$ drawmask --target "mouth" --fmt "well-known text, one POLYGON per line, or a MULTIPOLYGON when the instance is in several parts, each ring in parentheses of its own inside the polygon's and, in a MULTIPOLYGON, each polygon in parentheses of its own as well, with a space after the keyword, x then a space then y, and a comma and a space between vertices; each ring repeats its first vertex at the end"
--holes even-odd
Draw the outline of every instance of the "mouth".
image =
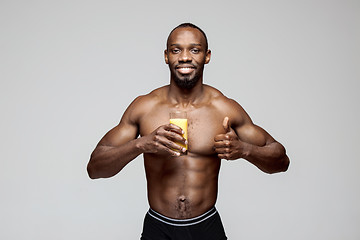
POLYGON ((192 73, 195 69, 195 67, 191 65, 180 65, 182 66, 177 66, 176 69, 180 74, 188 74, 192 73))

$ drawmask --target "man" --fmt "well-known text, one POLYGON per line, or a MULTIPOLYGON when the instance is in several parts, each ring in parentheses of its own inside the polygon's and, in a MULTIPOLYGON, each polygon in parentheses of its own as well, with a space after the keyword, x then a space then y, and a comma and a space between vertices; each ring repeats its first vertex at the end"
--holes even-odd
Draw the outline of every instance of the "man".
POLYGON ((88 172, 91 179, 112 177, 122 170, 124 166, 141 154, 144 154, 144 159, 150 209, 146 215, 141 239, 147 240, 176 239, 195 239, 218 240, 227 239, 218 213, 214 206, 217 198, 218 178, 221 159, 234 160, 242 158, 253 164, 266 173, 275 173, 287 170, 289 163, 284 147, 270 136, 265 130, 253 124, 249 116, 238 103, 224 96, 220 91, 203 83, 203 75, 204 65, 209 63, 211 54, 205 33, 194 24, 186 23, 178 26, 169 35, 165 52, 165 61, 169 66, 171 74, 169 85, 159 88, 146 95, 138 97, 129 105, 119 124, 108 132, 101 140, 92 154, 88 166, 88 172), (184 138, 182 128, 169 123, 169 113, 177 110, 187 112, 188 126, 188 140, 184 138))

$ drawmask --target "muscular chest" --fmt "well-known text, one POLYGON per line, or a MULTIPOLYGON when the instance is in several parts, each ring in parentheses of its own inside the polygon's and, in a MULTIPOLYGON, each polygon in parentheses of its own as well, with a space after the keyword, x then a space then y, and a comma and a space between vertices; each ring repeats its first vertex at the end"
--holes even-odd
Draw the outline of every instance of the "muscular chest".
MULTIPOLYGON (((188 151, 195 154, 204 155, 210 155, 215 153, 213 149, 214 141, 214 137, 218 134, 224 133, 224 130, 222 126, 222 122, 225 116, 216 110, 209 107, 204 107, 197 109, 193 109, 187 110, 188 128, 188 151)), ((149 134, 160 126, 164 125, 169 123, 169 114, 172 109, 164 108, 159 108, 155 111, 151 111, 140 119, 140 134, 144 136, 149 134)))

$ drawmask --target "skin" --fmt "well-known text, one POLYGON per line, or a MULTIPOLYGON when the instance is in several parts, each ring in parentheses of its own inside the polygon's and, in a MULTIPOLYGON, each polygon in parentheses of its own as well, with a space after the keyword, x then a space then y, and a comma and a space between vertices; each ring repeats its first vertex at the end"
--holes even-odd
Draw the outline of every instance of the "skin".
POLYGON ((125 112, 119 124, 109 131, 99 142, 92 154, 87 168, 90 178, 106 178, 116 175, 130 162, 138 156, 143 153, 147 182, 149 206, 156 211, 168 217, 179 219, 184 219, 199 216, 215 205, 218 191, 218 175, 222 159, 230 160, 245 159, 266 173, 273 173, 286 171, 290 162, 284 147, 260 127, 255 125, 241 106, 235 101, 224 96, 220 91, 203 83, 203 73, 204 65, 210 62, 211 51, 206 49, 204 36, 196 29, 188 27, 177 28, 170 36, 164 55, 171 73, 170 84, 157 89, 146 95, 137 97, 129 106, 125 112), (169 113, 176 110, 186 111, 188 120, 188 143, 182 136, 182 129, 169 123, 169 113), (190 88, 184 88, 175 82, 188 81, 192 79, 197 82, 190 88), (179 143, 188 144, 187 152, 179 143))

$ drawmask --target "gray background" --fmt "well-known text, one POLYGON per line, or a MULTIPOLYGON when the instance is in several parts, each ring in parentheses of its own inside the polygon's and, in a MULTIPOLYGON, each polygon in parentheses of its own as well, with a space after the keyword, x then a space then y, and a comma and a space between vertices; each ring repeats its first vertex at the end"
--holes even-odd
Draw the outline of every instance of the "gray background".
POLYGON ((274 175, 266 175, 244 160, 222 163, 218 207, 229 239, 347 239, 360 240, 359 136, 359 115, 360 9, 360 1, 309 1, 140 1, 12 1, 0 0, 0 15, 1 141, 0 190, 0 239, 139 239, 144 215, 148 208, 142 156, 137 158, 115 177, 93 181, 88 178, 85 167, 96 144, 107 131, 118 123, 128 104, 137 96, 168 83, 169 73, 163 59, 166 38, 171 29, 180 23, 190 21, 200 26, 207 33, 213 53, 211 63, 205 68, 205 82, 216 87, 229 97, 237 100, 247 111, 255 123, 263 127, 285 146, 292 161, 288 172, 274 175))

